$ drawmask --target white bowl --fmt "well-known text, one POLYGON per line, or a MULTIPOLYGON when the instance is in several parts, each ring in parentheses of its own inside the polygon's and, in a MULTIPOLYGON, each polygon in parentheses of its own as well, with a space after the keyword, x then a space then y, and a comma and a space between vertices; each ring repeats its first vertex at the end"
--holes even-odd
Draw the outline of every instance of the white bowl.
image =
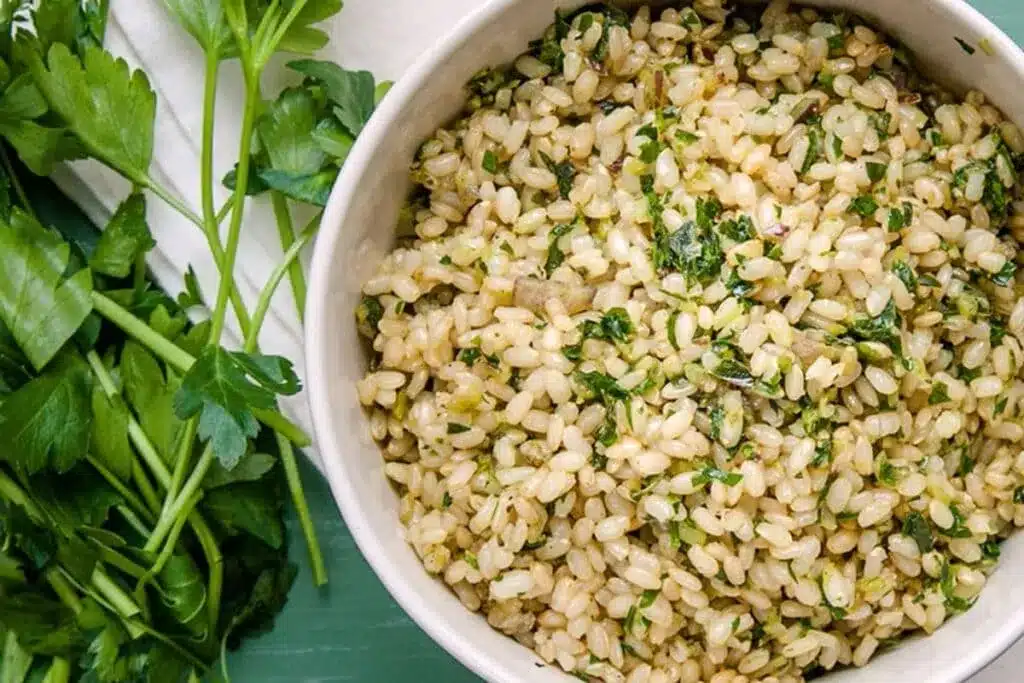
MULTIPOLYGON (((381 455, 370 434, 354 388, 367 366, 363 344, 356 334, 353 313, 361 298, 360 285, 393 244, 397 215, 410 187, 408 168, 420 143, 459 113, 465 100, 464 85, 479 68, 510 62, 551 23, 553 7, 574 8, 584 2, 541 0, 493 0, 458 24, 446 38, 420 58, 388 95, 354 146, 326 208, 314 258, 307 306, 306 345, 309 393, 317 438, 334 497, 359 547, 392 596, 433 639, 480 676, 495 683, 567 683, 571 678, 546 665, 532 652, 490 628, 483 618, 466 610, 442 583, 430 577, 403 538, 398 516, 398 498, 384 476, 381 455)), ((1024 123, 1024 53, 1004 34, 962 0, 824 0, 806 4, 849 9, 873 20, 905 43, 928 72, 950 87, 970 86, 987 94, 1011 119, 1024 123), (968 56, 953 38, 960 37, 977 47, 983 38, 987 49, 968 56)), ((846 670, 827 676, 829 683, 883 683, 904 680, 926 683, 953 683, 965 680, 999 655, 1024 632, 1024 537, 1018 536, 1004 544, 1002 561, 972 609, 948 622, 929 638, 916 638, 873 660, 866 668, 846 670)))

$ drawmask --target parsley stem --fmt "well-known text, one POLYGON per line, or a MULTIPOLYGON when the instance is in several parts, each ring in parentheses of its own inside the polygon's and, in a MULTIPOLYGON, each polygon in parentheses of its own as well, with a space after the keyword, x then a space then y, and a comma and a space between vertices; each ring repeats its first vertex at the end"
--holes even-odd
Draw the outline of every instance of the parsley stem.
POLYGON ((226 308, 231 292, 235 290, 233 276, 240 238, 245 205, 245 193, 248 183, 250 168, 250 151, 255 124, 257 105, 259 101, 259 74, 251 74, 246 71, 246 92, 239 147, 239 159, 236 176, 235 199, 221 269, 221 278, 212 317, 209 345, 214 346, 219 345, 225 322, 226 308))
POLYGON ((203 120, 201 151, 201 180, 202 228, 222 278, 227 277, 231 284, 230 302, 243 337, 247 335, 250 323, 246 307, 238 290, 233 273, 224 273, 224 249, 220 239, 219 229, 220 221, 214 207, 214 145, 216 96, 220 61, 217 54, 211 52, 206 54, 204 81, 203 120))
POLYGON ((213 462, 214 456, 212 445, 207 444, 191 475, 183 486, 178 496, 165 506, 157 522, 144 547, 145 552, 154 553, 159 550, 180 516, 186 516, 191 510, 190 503, 194 504, 202 482, 213 462))
POLYGON ((310 242, 316 234, 316 228, 306 231, 295 241, 290 244, 282 260, 272 273, 260 294, 252 319, 253 324, 252 333, 246 338, 244 349, 246 353, 253 353, 258 348, 258 332, 261 328, 270 307, 274 294, 284 277, 291 272, 292 266, 298 264, 298 258, 303 250, 310 242))
POLYGON ((180 372, 186 372, 194 362, 194 358, 148 326, 148 325, 102 293, 93 290, 92 297, 95 310, 101 315, 148 348, 152 352, 180 372))
POLYGON ((68 660, 62 657, 54 657, 50 666, 43 680, 44 683, 69 683, 71 675, 71 666, 68 660))
MULTIPOLYGON (((327 583, 327 573, 318 538, 311 517, 294 451, 289 440, 280 433, 275 433, 281 459, 293 504, 303 533, 311 563, 311 567, 315 585, 322 586, 327 583)), ((292 266, 297 264, 299 255, 316 234, 319 224, 312 224, 288 248, 282 261, 272 273, 262 291, 253 315, 253 332, 246 340, 244 350, 248 353, 252 353, 258 349, 258 330, 261 328, 274 294, 286 274, 292 272, 292 266)), ((292 223, 288 217, 289 228, 292 223)))
POLYGON ((38 222, 38 217, 26 193, 14 168, 7 151, 7 146, 4 144, 0 144, 0 162, 10 181, 15 193, 26 212, 34 219, 38 222))
MULTIPOLYGON (((188 517, 183 515, 177 518, 174 522, 168 535, 167 540, 157 559, 148 572, 148 578, 158 575, 163 569, 174 553, 188 517)), ((198 502, 202 495, 197 492, 187 504, 194 507, 198 502)))
MULTIPOLYGON (((194 357, 158 333, 107 296, 93 290, 92 297, 95 311, 117 326, 173 368, 183 373, 187 372, 195 361, 194 357)), ((310 438, 301 428, 277 411, 265 409, 255 409, 251 412, 261 423, 283 435, 300 448, 311 444, 310 438)))
POLYGON ((217 212, 215 216, 218 226, 223 223, 224 219, 229 215, 234 205, 234 194, 224 202, 222 206, 217 212))
POLYGON ((138 183, 139 186, 146 188, 185 218, 201 229, 204 227, 202 219, 186 205, 184 201, 177 197, 149 176, 145 175, 138 183))
POLYGON ((324 586, 328 581, 326 567, 316 531, 311 516, 306 498, 298 465, 291 443, 280 434, 276 434, 279 451, 291 497, 306 544, 311 566, 314 584, 319 587, 324 586))
POLYGON ((118 494, 122 496, 128 504, 136 513, 147 517, 151 517, 150 511, 138 496, 123 483, 99 461, 94 456, 88 456, 87 460, 90 464, 118 494))
POLYGON ((217 84, 220 61, 216 52, 207 50, 205 62, 202 141, 201 154, 201 190, 204 231, 210 233, 212 221, 213 233, 217 232, 217 216, 214 206, 214 190, 213 167, 215 120, 217 84))
POLYGON ((75 589, 65 576, 61 572, 57 567, 52 567, 46 570, 45 574, 47 581, 58 597, 73 613, 77 615, 81 613, 84 607, 75 589))
MULTIPOLYGON (((271 199, 282 249, 287 252, 295 242, 296 235, 286 196, 277 191, 271 191, 271 199)), ((304 322, 304 311, 307 288, 302 266, 300 261, 295 260, 289 265, 288 274, 296 309, 300 322, 304 322)), ((321 213, 317 214, 303 233, 317 226, 321 213)))
POLYGON ((117 613, 124 618, 131 618, 141 613, 141 609, 106 573, 101 566, 97 565, 91 576, 92 587, 109 602, 117 613))
POLYGON ((101 544, 96 544, 96 549, 103 561, 115 568, 136 579, 141 579, 147 575, 147 570, 115 550, 101 544))
MULTIPOLYGON (((223 578, 223 557, 213 533, 204 519, 197 510, 181 517, 187 518, 202 548, 210 572, 207 607, 210 613, 211 623, 216 624, 219 615, 223 578)), ((133 415, 129 414, 129 436, 133 444, 151 469, 162 487, 169 490, 174 480, 161 457, 133 415)), ((104 365, 94 350, 87 353, 87 359, 104 392, 113 399, 116 395, 119 399, 119 393, 104 365)), ((159 502, 138 462, 133 466, 142 476, 136 481, 154 512, 160 511, 162 522, 165 510, 161 510, 159 502)), ((190 446, 194 442, 195 431, 186 430, 184 443, 190 446)), ((187 457, 180 453, 175 473, 180 480, 184 473, 178 473, 178 467, 187 457)), ((169 494, 166 500, 168 508, 175 497, 169 494)), ((2 476, 0 476, 0 494, 4 493, 2 476)), ((175 521, 174 515, 166 518, 175 521)), ((196 496, 202 495, 197 489, 196 496)))
POLYGON ((191 461, 191 456, 199 422, 195 416, 186 421, 184 434, 179 442, 180 446, 176 455, 174 469, 167 487, 167 496, 164 503, 165 506, 177 496, 185 477, 185 473, 191 461))

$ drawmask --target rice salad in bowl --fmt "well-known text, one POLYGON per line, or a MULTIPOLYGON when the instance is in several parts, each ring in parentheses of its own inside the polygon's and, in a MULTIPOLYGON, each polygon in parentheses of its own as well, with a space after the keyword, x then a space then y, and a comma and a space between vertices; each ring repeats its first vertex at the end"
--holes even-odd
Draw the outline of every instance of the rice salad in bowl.
POLYGON ((412 170, 415 187, 399 226, 399 244, 364 285, 356 323, 372 343, 371 369, 356 388, 395 485, 408 541, 428 569, 492 626, 577 678, 613 683, 796 682, 837 667, 865 665, 880 650, 970 608, 997 562, 1001 540, 1024 521, 1024 429, 1021 425, 1024 301, 1019 302, 1016 266, 1024 224, 1015 204, 1022 133, 977 91, 956 97, 917 75, 904 49, 857 18, 776 2, 755 9, 702 0, 691 6, 630 12, 597 4, 563 16, 510 67, 483 71, 471 81, 465 115, 423 143, 412 170))

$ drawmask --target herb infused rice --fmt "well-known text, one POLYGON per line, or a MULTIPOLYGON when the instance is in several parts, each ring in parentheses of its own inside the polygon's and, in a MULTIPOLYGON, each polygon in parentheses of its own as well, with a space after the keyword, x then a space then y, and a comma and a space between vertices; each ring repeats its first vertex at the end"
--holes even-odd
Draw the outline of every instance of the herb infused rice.
POLYGON ((958 99, 914 74, 903 49, 854 17, 775 3, 752 12, 704 0, 691 7, 634 13, 594 5, 557 21, 510 69, 484 71, 472 80, 467 114, 424 143, 412 171, 417 186, 399 228, 406 235, 365 285, 357 322, 373 344, 372 368, 357 390, 401 498, 401 520, 425 567, 492 625, 578 678, 612 683, 793 682, 834 667, 865 665, 880 649, 915 631, 930 632, 974 602, 999 556, 999 541, 1024 521, 1023 382, 1024 303, 1015 268, 1024 225, 1015 203, 1022 134, 976 91, 958 99))

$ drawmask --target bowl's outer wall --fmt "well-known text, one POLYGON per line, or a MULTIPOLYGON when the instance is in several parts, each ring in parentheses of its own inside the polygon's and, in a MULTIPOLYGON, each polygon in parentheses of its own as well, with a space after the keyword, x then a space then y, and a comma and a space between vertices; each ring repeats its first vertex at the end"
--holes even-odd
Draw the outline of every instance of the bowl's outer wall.
MULTIPOLYGON (((459 113, 465 98, 462 85, 481 67, 509 62, 551 23, 553 9, 578 7, 584 3, 543 0, 494 0, 456 26, 449 38, 425 55, 393 89, 358 140, 327 206, 312 269, 307 328, 308 379, 316 431, 335 498, 362 552, 398 602, 434 639, 482 677, 497 683, 564 683, 569 679, 551 667, 544 667, 533 653, 489 628, 482 618, 467 611, 441 583, 429 577, 402 537, 396 496, 385 479, 379 450, 371 438, 353 386, 366 370, 366 347, 356 334, 352 314, 360 299, 360 287, 392 245, 398 210, 409 188, 407 168, 421 142, 459 113)), ((875 20, 907 44, 929 71, 949 85, 970 86, 984 92, 1014 120, 1024 121, 1024 59, 1011 41, 968 6, 955 0, 861 0, 806 3, 851 9, 875 20), (986 37, 995 54, 989 55, 980 49, 970 57, 953 40, 956 35, 976 46, 986 37)), ((1005 544, 1001 563, 974 608, 953 620, 928 639, 912 641, 876 659, 868 668, 829 675, 832 683, 884 683, 907 679, 922 683, 952 683, 965 680, 1010 645, 1024 629, 1024 540, 1017 536, 1005 544)))

